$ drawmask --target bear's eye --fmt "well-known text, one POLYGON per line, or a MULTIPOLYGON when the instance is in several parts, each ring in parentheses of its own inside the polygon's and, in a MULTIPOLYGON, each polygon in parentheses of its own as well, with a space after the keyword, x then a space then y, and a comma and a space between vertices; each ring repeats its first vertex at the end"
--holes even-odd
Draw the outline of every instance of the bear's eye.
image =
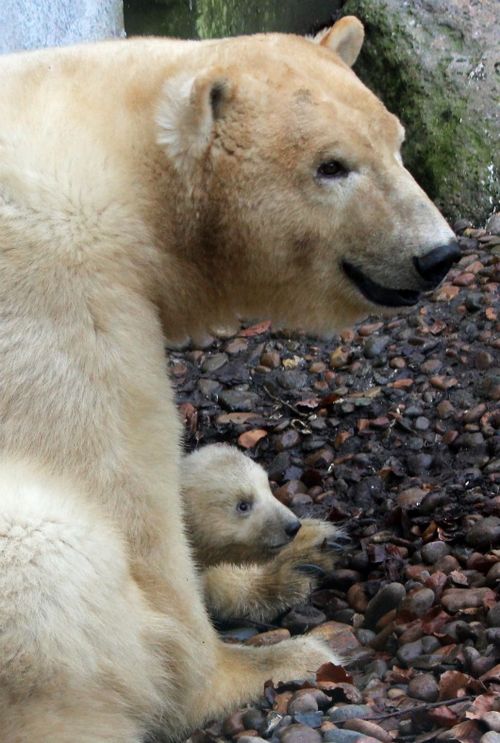
POLYGON ((331 160, 321 164, 317 170, 317 175, 321 178, 325 178, 329 179, 336 178, 345 177, 348 175, 349 171, 342 163, 336 160, 331 160))
POLYGON ((252 506, 252 502, 247 500, 242 500, 237 503, 236 510, 240 513, 247 513, 251 510, 252 506))

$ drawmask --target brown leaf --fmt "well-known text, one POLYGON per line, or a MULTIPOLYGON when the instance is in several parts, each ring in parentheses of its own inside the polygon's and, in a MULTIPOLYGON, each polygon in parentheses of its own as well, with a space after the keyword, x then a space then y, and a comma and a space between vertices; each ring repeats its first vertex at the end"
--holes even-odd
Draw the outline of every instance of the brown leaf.
POLYGON ((480 681, 487 683, 492 682, 500 683, 500 663, 485 673, 480 677, 480 681))
POLYGON ((472 680, 470 676, 459 671, 446 671, 441 676, 439 687, 439 699, 441 700, 457 698, 466 695, 466 687, 472 680))
POLYGON ((467 587, 469 584, 467 577, 461 572, 457 570, 452 570, 449 575, 454 584, 463 586, 467 587))
POLYGON ((363 702, 363 697, 361 693, 353 684, 347 683, 337 683, 329 681, 317 681, 318 688, 319 688, 331 698, 334 703, 339 702, 343 702, 351 704, 359 704, 363 702))
POLYGON ((331 393, 327 395, 320 399, 320 404, 322 407, 326 407, 333 404, 339 400, 344 398, 339 395, 335 393, 331 393))
POLYGON ((444 706, 440 706, 442 707, 437 707, 428 711, 428 716, 433 722, 441 727, 450 728, 457 723, 458 718, 454 711, 450 707, 444 706))
POLYGON ((267 431, 260 429, 253 429, 243 433, 238 437, 238 444, 243 448, 248 449, 252 448, 263 438, 267 436, 267 431))
POLYGON ((229 413, 223 413, 218 416, 216 420, 218 424, 226 424, 230 423, 239 425, 255 419, 260 417, 259 414, 251 412, 233 412, 229 413))
POLYGON ((500 703, 496 694, 486 693, 480 695, 474 699, 470 708, 466 711, 465 716, 469 719, 482 719, 483 715, 495 709, 500 703))
POLYGON ((237 336, 244 337, 251 337, 262 334, 270 330, 271 326, 271 321, 263 321, 240 331, 237 336))
POLYGON ((195 433, 196 429, 197 429, 198 413, 197 409, 190 403, 181 403, 179 406, 179 411, 184 425, 191 433, 195 433))
POLYGON ((322 665, 318 670, 316 675, 317 681, 325 682, 326 681, 337 683, 343 683, 352 684, 354 679, 346 672, 344 668, 333 663, 329 662, 322 665))
POLYGON ((456 741, 459 743, 479 743, 484 731, 481 728, 475 721, 467 720, 456 725, 449 730, 445 738, 443 735, 442 740, 449 740, 456 741))
POLYGON ((437 524, 433 521, 431 521, 429 525, 427 527, 422 535, 422 538, 424 542, 430 541, 434 535, 437 529, 437 524))
POLYGON ((320 401, 318 397, 314 397, 301 400, 296 403, 295 404, 297 408, 316 409, 319 405, 320 401))

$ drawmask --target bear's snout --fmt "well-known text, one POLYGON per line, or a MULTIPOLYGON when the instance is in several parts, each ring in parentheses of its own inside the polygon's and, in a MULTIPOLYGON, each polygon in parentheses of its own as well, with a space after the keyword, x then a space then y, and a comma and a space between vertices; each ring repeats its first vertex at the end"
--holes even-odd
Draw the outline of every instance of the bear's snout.
POLYGON ((287 536, 291 539, 293 539, 301 528, 301 523, 297 518, 287 524, 285 527, 285 532, 287 536))
POLYGON ((426 282, 429 288, 437 286, 445 276, 453 264, 459 260, 461 255, 458 245, 456 241, 450 241, 449 243, 436 247, 423 255, 413 258, 415 266, 419 274, 426 282))

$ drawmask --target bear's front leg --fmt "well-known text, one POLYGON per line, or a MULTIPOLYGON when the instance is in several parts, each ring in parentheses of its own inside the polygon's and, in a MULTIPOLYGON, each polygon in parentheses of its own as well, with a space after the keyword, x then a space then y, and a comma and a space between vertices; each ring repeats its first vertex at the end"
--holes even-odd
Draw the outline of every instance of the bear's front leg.
POLYGON ((304 602, 316 587, 321 577, 333 569, 335 561, 335 554, 327 543, 339 536, 339 530, 330 523, 312 519, 305 519, 295 539, 274 558, 267 563, 238 565, 222 563, 205 570, 202 575, 206 604, 211 614, 220 620, 249 619, 256 622, 268 622, 284 611, 304 602))

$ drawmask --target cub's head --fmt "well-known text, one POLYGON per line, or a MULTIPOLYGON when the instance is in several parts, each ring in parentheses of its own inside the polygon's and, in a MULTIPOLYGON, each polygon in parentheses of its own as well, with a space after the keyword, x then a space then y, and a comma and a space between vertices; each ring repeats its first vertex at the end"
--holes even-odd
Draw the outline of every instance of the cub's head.
POLYGON ((357 19, 347 16, 315 39, 273 34, 205 42, 194 52, 192 67, 166 81, 157 109, 158 140, 182 185, 175 198, 184 201, 186 240, 178 239, 179 260, 187 262, 190 277, 203 276, 210 299, 203 307, 203 296, 195 298, 205 321, 212 307, 224 308, 224 321, 231 312, 253 317, 264 315, 291 325, 322 331, 348 324, 368 312, 415 305, 421 292, 437 286, 459 254, 451 229, 403 165, 400 149, 405 136, 403 126, 360 81, 351 69, 363 42, 363 27, 357 19))
POLYGON ((194 548, 199 563, 204 566, 215 564, 222 561, 234 563, 264 560, 291 541, 300 528, 300 522, 291 511, 284 506, 272 495, 265 470, 235 448, 227 445, 208 445, 185 457, 182 462, 181 481, 189 537, 194 548))

